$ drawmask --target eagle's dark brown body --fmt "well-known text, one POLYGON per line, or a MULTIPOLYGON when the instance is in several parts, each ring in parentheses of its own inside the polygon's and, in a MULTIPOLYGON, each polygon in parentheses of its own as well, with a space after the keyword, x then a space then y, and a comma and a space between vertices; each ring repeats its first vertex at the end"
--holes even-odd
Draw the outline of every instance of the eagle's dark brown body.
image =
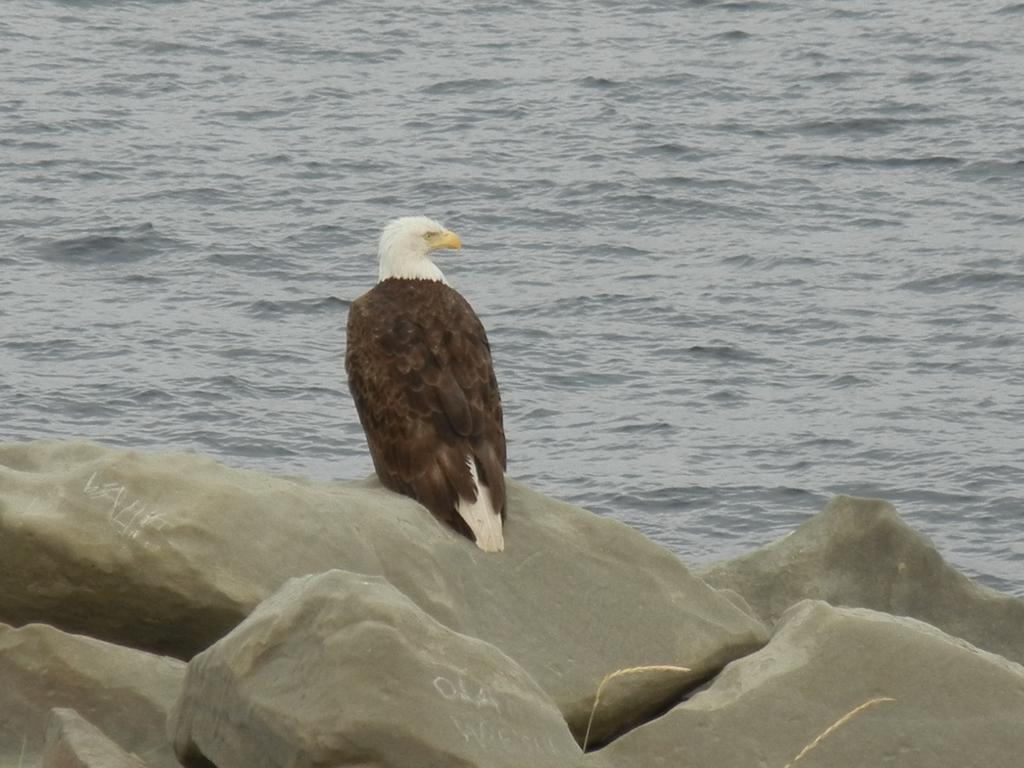
POLYGON ((501 403, 485 330, 467 301, 456 291, 438 280, 389 278, 351 303, 347 331, 346 370, 349 384, 377 474, 386 487, 416 499, 441 520, 473 540, 473 532, 456 511, 459 497, 472 501, 477 495, 468 461, 475 460, 481 483, 489 488, 494 509, 504 518, 506 451, 501 403))

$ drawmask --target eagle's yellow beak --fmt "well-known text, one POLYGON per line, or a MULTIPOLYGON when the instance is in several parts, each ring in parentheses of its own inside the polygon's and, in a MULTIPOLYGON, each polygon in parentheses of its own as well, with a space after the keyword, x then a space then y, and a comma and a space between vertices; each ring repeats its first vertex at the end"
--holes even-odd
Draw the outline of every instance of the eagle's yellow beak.
POLYGON ((462 245, 461 241, 458 235, 451 231, 445 230, 431 240, 431 250, 442 249, 461 249, 462 245))

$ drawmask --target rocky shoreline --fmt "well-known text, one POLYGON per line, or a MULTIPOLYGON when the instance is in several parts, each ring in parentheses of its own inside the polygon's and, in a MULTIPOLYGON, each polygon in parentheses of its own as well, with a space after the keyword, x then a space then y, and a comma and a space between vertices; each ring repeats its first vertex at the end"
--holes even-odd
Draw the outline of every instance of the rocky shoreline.
POLYGON ((74 440, 0 446, 0 766, 378 766, 382 768, 539 766, 769 766, 1017 766, 1024 743, 1024 601, 975 584, 954 569, 884 501, 839 497, 792 534, 744 556, 694 571, 642 535, 619 523, 543 496, 510 479, 506 552, 488 556, 436 522, 415 503, 369 482, 325 484, 234 469, 194 454, 146 454, 74 440))

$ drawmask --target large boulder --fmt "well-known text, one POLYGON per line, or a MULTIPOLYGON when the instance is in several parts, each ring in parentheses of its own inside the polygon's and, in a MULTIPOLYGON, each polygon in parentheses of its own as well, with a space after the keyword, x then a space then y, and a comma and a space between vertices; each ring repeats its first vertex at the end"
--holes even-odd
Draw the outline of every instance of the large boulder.
POLYGON ((744 766, 856 768, 889 765, 912 768, 979 766, 1006 768, 1020 765, 1024 747, 1024 667, 974 647, 923 622, 862 609, 834 608, 821 601, 804 601, 785 613, 770 643, 761 650, 729 665, 708 687, 662 717, 637 728, 586 759, 588 766, 744 766))
POLYGON ((599 743, 674 703, 688 690, 731 661, 763 645, 768 633, 762 624, 694 576, 673 555, 622 524, 547 498, 509 480, 505 552, 489 555, 439 523, 417 503, 373 483, 324 484, 233 469, 193 454, 144 454, 80 442, 43 442, 0 447, 0 541, 12 567, 0 572, 0 621, 39 621, 187 659, 225 634, 289 578, 336 568, 385 578, 429 615, 451 629, 495 645, 522 666, 557 703, 578 740, 591 728, 590 743, 599 743), (590 715, 599 683, 609 672, 639 666, 652 666, 643 689, 614 687, 603 696, 592 723, 590 715))
MULTIPOLYGON (((174 768, 178 766, 165 735, 165 720, 180 691, 185 672, 184 662, 114 645, 91 638, 68 634, 48 626, 35 624, 16 629, 0 623, 0 765, 37 765, 46 743, 48 715, 53 708, 73 708, 104 733, 123 750, 145 756, 146 762, 155 768, 174 768)), ((61 735, 60 722, 51 733, 51 749, 59 758, 61 735)), ((79 745, 87 736, 72 723, 74 733, 66 736, 79 745)))
POLYGON ((463 768, 563 768, 582 754, 555 704, 522 668, 493 645, 455 632, 434 620, 384 579, 339 571, 291 580, 229 634, 191 661, 181 698, 168 724, 178 757, 186 767, 249 768, 253 766, 459 766, 463 768))
POLYGON ((774 623, 788 607, 803 599, 819 599, 837 605, 866 608, 919 619, 983 648, 1024 664, 1024 601, 975 583, 946 563, 930 541, 905 523, 891 504, 880 500, 838 496, 825 509, 786 537, 741 557, 711 565, 699 572, 710 585, 737 590, 765 622, 774 623))

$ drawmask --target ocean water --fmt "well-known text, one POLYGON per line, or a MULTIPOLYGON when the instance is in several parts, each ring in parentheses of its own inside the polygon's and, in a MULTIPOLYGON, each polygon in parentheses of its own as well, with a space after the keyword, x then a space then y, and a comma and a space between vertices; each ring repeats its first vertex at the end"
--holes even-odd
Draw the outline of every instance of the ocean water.
POLYGON ((0 440, 83 437, 148 450, 183 449, 208 453, 232 465, 328 480, 359 479, 372 469, 342 370, 347 305, 376 279, 375 239, 386 220, 408 212, 433 215, 463 236, 464 251, 438 259, 450 282, 473 302, 489 331, 505 406, 511 475, 548 493, 633 524, 695 565, 748 551, 788 532, 839 492, 887 498, 956 565, 986 584, 1024 596, 1024 6, 1011 2, 675 2, 370 3, 221 1, 217 3, 8 0, 0 24, 0 440))

